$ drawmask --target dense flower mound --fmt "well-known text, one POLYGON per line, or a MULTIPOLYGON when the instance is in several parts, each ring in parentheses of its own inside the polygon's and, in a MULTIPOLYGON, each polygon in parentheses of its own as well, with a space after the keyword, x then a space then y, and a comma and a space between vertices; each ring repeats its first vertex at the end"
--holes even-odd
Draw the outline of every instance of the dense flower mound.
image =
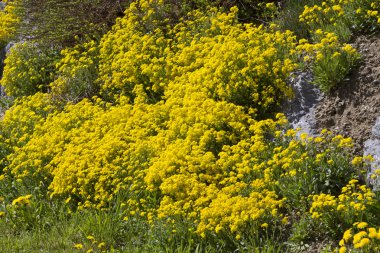
MULTIPOLYGON (((120 193, 126 194, 127 216, 145 216, 152 222, 156 219, 167 219, 171 217, 181 217, 193 221, 197 232, 203 236, 224 231, 241 236, 247 224, 259 229, 262 224, 274 224, 286 218, 286 213, 278 211, 300 201, 300 196, 321 192, 337 192, 343 186, 338 183, 341 178, 353 176, 348 151, 352 144, 350 139, 331 136, 327 133, 321 137, 313 138, 304 135, 298 140, 294 130, 283 131, 287 122, 281 114, 276 120, 254 120, 239 106, 226 102, 209 99, 204 93, 200 92, 190 98, 182 100, 169 98, 165 103, 148 104, 142 103, 129 104, 127 98, 121 98, 118 106, 112 106, 99 100, 92 102, 86 100, 74 105, 68 105, 60 112, 53 113, 34 127, 33 134, 26 134, 30 140, 7 157, 9 163, 5 170, 12 177, 29 186, 39 182, 47 183, 50 196, 64 197, 66 201, 78 204, 80 208, 103 208, 120 193), (322 185, 327 181, 332 181, 331 185, 322 185)), ((45 110, 45 105, 41 104, 41 110, 45 110)), ((2 124, 7 122, 7 116, 2 124)))
MULTIPOLYGON (((17 29, 17 26, 20 21, 20 20, 16 13, 16 9, 15 4, 11 2, 6 5, 2 11, 0 11, 0 44, 2 44, 8 42, 14 36, 17 29)), ((4 2, 8 2, 2 0, 0 3, 4 5, 4 2)))
POLYGON ((291 96, 291 89, 286 85, 285 80, 296 67, 295 59, 296 37, 289 31, 283 33, 259 26, 238 24, 237 17, 237 9, 233 8, 229 14, 221 13, 212 8, 207 15, 197 11, 188 14, 187 19, 165 32, 162 23, 148 33, 141 28, 153 22, 150 17, 155 13, 151 5, 146 6, 141 3, 132 6, 126 11, 126 16, 118 21, 113 30, 103 38, 100 44, 100 54, 99 77, 103 93, 115 95, 120 94, 126 95, 133 100, 137 92, 143 91, 150 103, 171 97, 182 98, 189 96, 196 91, 201 91, 214 100, 222 100, 249 107, 254 114, 263 115, 271 111, 285 98, 291 96), (144 25, 137 21, 142 8, 147 14, 142 21, 144 25))
MULTIPOLYGON (((161 223, 171 230, 170 237, 182 233, 198 240, 216 241, 214 245, 248 250, 248 244, 263 247, 270 241, 319 240, 322 234, 334 239, 343 237, 339 250, 365 248, 374 245, 378 236, 376 214, 379 196, 358 180, 358 171, 364 171, 371 157, 352 157, 352 140, 325 130, 313 138, 289 127, 286 118, 277 112, 283 101, 292 97, 292 90, 286 83, 292 72, 302 67, 312 68, 316 82, 327 92, 342 80, 359 58, 357 51, 331 30, 311 29, 312 40, 298 40, 291 31, 282 31, 274 24, 268 26, 238 23, 236 7, 225 13, 212 7, 208 12, 194 10, 175 23, 168 19, 163 1, 141 0, 132 2, 110 31, 98 40, 92 38, 57 53, 53 48, 42 49, 39 45, 26 42, 15 45, 8 56, 2 81, 8 92, 18 98, 0 122, 0 190, 10 194, 0 197, 0 215, 18 224, 28 220, 30 212, 38 207, 40 201, 63 201, 67 212, 108 211, 119 205, 118 222, 125 224, 142 222, 153 231, 161 223), (351 238, 348 234, 355 230, 362 235, 351 238), (314 226, 320 229, 316 238, 312 238, 314 226), (363 222, 370 223, 367 236, 363 222)), ((313 22, 306 6, 301 18, 313 22)), ((74 247, 79 250, 87 248, 77 242, 74 247)), ((275 9, 275 4, 267 3, 267 8, 275 9)), ((378 6, 370 4, 373 12, 378 6)))
POLYGON ((7 66, 4 71, 1 81, 1 85, 6 89, 8 95, 18 97, 32 95, 39 91, 47 92, 48 88, 48 84, 53 80, 55 69, 55 63, 59 57, 59 54, 53 50, 32 44, 33 43, 24 42, 13 46, 4 62, 7 66))

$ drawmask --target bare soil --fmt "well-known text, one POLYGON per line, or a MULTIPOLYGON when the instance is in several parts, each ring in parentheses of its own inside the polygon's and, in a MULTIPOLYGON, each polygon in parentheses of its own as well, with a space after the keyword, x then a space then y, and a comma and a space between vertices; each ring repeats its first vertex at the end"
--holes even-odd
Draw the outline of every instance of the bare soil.
POLYGON ((361 36, 356 39, 354 45, 362 55, 362 60, 357 68, 353 70, 349 76, 333 91, 329 94, 325 94, 322 99, 317 105, 315 109, 316 128, 318 132, 324 128, 330 129, 336 134, 340 134, 347 137, 351 137, 355 143, 355 152, 362 153, 364 142, 370 138, 373 127, 377 118, 380 114, 380 36, 371 37, 361 36))

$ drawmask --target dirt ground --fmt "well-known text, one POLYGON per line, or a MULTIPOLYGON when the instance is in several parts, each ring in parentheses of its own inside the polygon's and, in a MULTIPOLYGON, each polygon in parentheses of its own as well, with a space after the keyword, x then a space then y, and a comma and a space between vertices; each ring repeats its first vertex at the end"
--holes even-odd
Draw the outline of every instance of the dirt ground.
POLYGON ((358 154, 362 152, 364 143, 371 135, 372 128, 375 123, 376 119, 380 114, 380 35, 372 38, 361 36, 355 41, 354 45, 363 56, 362 60, 357 68, 353 70, 349 76, 343 81, 336 90, 332 91, 331 94, 325 95, 315 108, 316 127, 318 132, 324 128, 331 129, 334 133, 353 138, 355 145, 355 150, 358 154))

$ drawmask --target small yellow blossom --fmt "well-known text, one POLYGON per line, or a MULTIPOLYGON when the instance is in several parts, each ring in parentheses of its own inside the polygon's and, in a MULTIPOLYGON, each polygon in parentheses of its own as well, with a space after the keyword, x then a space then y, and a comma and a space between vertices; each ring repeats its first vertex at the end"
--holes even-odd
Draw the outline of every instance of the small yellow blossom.
POLYGON ((102 248, 105 247, 106 243, 105 245, 105 242, 102 242, 98 244, 98 248, 102 248))
POLYGON ((28 194, 30 195, 21 196, 16 199, 15 198, 12 202, 12 206, 25 206, 30 204, 30 200, 32 196, 32 195, 28 194))
POLYGON ((361 223, 357 224, 357 228, 360 229, 366 228, 368 225, 368 223, 364 222, 359 222, 361 223))
POLYGON ((95 240, 94 236, 92 236, 90 235, 86 237, 87 239, 92 241, 95 240))
POLYGON ((75 244, 74 247, 76 249, 82 249, 83 247, 83 245, 81 244, 75 244))

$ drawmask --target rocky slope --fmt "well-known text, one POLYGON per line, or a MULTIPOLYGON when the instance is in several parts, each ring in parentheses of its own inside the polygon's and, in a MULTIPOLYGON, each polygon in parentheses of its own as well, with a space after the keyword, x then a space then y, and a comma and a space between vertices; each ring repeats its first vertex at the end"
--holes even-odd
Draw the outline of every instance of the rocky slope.
POLYGON ((356 145, 356 152, 361 153, 364 147, 364 142, 371 138, 372 129, 378 116, 380 116, 380 36, 370 38, 362 36, 357 38, 354 44, 363 57, 361 62, 357 68, 353 70, 343 83, 340 84, 336 90, 325 96, 316 107, 315 111, 316 125, 317 130, 328 128, 337 134, 341 134, 345 136, 350 136, 354 141, 356 145))
POLYGON ((335 134, 340 134, 346 137, 350 137, 354 140, 355 146, 355 153, 358 155, 372 155, 375 160, 371 165, 367 176, 367 180, 375 189, 380 190, 380 180, 371 179, 371 175, 376 170, 380 168, 380 36, 361 36, 356 39, 354 45, 362 55, 362 59, 357 68, 353 69, 349 76, 334 90, 329 94, 324 94, 312 85, 312 75, 305 73, 298 73, 290 82, 295 90, 295 97, 293 101, 287 103, 285 113, 294 128, 302 128, 301 132, 305 132, 311 135, 316 135, 323 129, 329 129, 335 134))

